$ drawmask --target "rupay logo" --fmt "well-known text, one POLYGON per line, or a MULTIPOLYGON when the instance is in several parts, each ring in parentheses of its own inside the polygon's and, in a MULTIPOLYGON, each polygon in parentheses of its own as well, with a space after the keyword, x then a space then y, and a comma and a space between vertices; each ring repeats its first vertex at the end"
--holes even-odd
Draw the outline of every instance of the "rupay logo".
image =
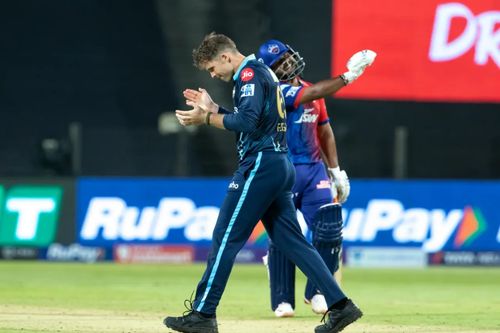
POLYGON ((192 200, 188 198, 164 198, 160 200, 158 207, 145 207, 141 208, 130 206, 120 197, 95 197, 90 200, 79 234, 82 241, 92 241, 100 238, 106 241, 120 240, 125 241, 164 241, 168 236, 170 231, 174 229, 184 229, 184 235, 186 239, 191 241, 210 240, 213 232, 219 211, 219 207, 207 206, 197 208, 192 200))
POLYGON ((387 199, 375 199, 369 201, 366 209, 355 208, 348 212, 344 209, 343 214, 346 219, 346 226, 343 233, 345 241, 360 242, 371 242, 375 241, 379 232, 392 232, 393 241, 400 244, 412 243, 421 243, 423 251, 430 252, 439 252, 451 238, 454 232, 457 231, 454 241, 455 248, 469 245, 486 229, 486 224, 479 210, 468 207, 464 209, 452 209, 447 212, 442 209, 409 208, 405 209, 400 201, 387 199))
POLYGON ((61 187, 49 186, 44 187, 38 186, 16 186, 7 191, 0 185, 0 245, 14 245, 35 246, 40 247, 47 246, 53 242, 56 233, 61 199, 63 191, 61 187))
POLYGON ((471 244, 481 233, 485 231, 486 227, 486 222, 480 210, 469 206, 466 206, 463 212, 463 217, 462 222, 459 227, 455 238, 454 243, 455 248, 459 248, 463 246, 467 246, 471 244))

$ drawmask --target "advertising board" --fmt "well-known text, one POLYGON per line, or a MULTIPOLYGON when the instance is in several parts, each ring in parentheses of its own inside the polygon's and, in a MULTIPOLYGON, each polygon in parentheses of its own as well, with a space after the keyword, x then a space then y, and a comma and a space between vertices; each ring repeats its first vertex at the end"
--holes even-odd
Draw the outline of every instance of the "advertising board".
POLYGON ((498 83, 500 79, 500 3, 495 0, 462 0, 458 1, 436 0, 410 1, 386 0, 374 1, 352 0, 334 0, 332 18, 332 75, 338 75, 345 71, 345 63, 354 52, 364 49, 371 49, 377 52, 378 56, 373 67, 351 87, 342 90, 335 96, 341 98, 353 98, 395 100, 479 102, 500 102, 498 83))

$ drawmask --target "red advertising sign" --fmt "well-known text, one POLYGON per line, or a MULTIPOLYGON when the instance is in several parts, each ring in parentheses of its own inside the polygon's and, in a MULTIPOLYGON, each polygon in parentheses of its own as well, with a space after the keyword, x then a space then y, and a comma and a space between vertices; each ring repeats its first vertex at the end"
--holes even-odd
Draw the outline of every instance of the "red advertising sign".
POLYGON ((337 97, 352 98, 435 101, 500 102, 500 2, 496 0, 432 0, 410 1, 388 0, 373 1, 355 0, 333 0, 332 49, 332 75, 338 75, 346 70, 345 64, 351 55, 362 49, 370 49, 376 51, 378 55, 374 65, 354 84, 338 93, 337 97))

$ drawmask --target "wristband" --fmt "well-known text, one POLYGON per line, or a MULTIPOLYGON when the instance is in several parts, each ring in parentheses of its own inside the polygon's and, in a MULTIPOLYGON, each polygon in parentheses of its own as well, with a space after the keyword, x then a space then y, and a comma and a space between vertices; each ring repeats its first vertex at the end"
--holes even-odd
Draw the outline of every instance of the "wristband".
POLYGON ((207 114, 205 120, 206 125, 210 126, 210 118, 213 112, 209 112, 211 111, 207 112, 207 114))
POLYGON ((349 82, 346 77, 342 74, 342 75, 339 76, 340 78, 343 82, 346 87, 349 83, 349 82))

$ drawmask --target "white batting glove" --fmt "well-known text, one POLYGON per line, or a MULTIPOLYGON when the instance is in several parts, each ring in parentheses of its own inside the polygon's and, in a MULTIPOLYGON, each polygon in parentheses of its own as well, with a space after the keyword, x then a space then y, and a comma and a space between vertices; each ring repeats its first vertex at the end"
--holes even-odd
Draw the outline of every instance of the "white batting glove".
POLYGON ((338 202, 342 204, 346 201, 350 193, 350 185, 349 180, 345 171, 340 169, 339 166, 335 168, 328 168, 328 172, 330 176, 331 180, 331 186, 332 196, 337 199, 338 202))
POLYGON ((351 83, 355 81, 358 77, 362 75, 365 69, 373 63, 377 55, 374 51, 366 49, 368 50, 363 50, 356 53, 349 59, 346 65, 349 71, 344 73, 341 77, 342 77, 346 85, 351 83))

